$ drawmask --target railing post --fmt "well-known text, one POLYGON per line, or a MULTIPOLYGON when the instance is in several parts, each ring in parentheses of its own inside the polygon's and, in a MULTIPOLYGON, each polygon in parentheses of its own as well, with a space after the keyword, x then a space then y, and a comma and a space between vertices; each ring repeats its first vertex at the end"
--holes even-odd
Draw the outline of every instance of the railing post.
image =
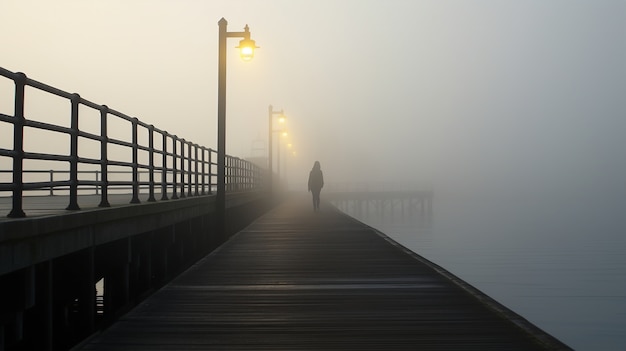
POLYGON ((213 182, 212 184, 213 178, 212 156, 213 150, 209 148, 208 151, 208 157, 209 155, 208 164, 208 194, 211 195, 213 194, 212 188, 213 182))
POLYGON ((250 186, 251 190, 254 190, 256 188, 257 180, 257 174, 256 169, 257 169, 256 165, 251 163, 250 166, 250 186))
POLYGON ((156 200, 154 194, 154 142, 153 138, 154 132, 154 126, 150 125, 148 129, 149 133, 149 195, 148 202, 155 202, 156 200))
POLYGON ((242 182, 241 175, 241 160, 240 158, 236 158, 234 159, 235 163, 235 170, 234 168, 235 174, 235 189, 238 191, 242 190, 241 189, 242 182))
POLYGON ((190 198, 193 194, 192 195, 193 182, 192 178, 193 174, 192 169, 192 142, 188 142, 187 145, 187 151, 188 171, 188 195, 190 198))
POLYGON ((233 157, 232 162, 232 172, 233 190, 238 192, 239 188, 239 181, 238 177, 239 175, 238 173, 239 159, 235 157, 233 157))
POLYGON ((13 171, 12 175, 13 181, 12 204, 12 208, 10 212, 7 216, 13 218, 26 217, 23 208, 23 161, 24 157, 23 142, 23 134, 25 121, 24 114, 24 96, 26 80, 26 75, 20 72, 15 74, 14 78, 15 88, 14 115, 13 160, 13 171))
POLYGON ((255 186, 255 166, 253 163, 249 163, 248 166, 248 185, 250 190, 253 190, 255 186))
POLYGON ((258 178, 257 166, 255 164, 251 164, 251 187, 253 190, 256 189, 258 182, 259 179, 258 178))
POLYGON ((49 180, 50 184, 49 195, 52 196, 54 195, 54 192, 52 183, 54 180, 54 170, 49 170, 49 180))
POLYGON ((205 160, 206 152, 206 148, 202 146, 201 148, 202 156, 201 165, 202 163, 202 171, 201 176, 202 174, 201 181, 201 195, 205 195, 206 194, 205 190, 206 178, 206 164, 205 160))
POLYGON ((132 190, 133 194, 130 203, 137 204, 135 203, 140 203, 139 196, 139 183, 138 160, 138 118, 132 118, 132 190))
POLYGON ((244 177, 243 168, 243 160, 239 158, 237 160, 237 182, 238 184, 237 189, 239 190, 243 190, 244 188, 245 181, 243 177, 244 177))
POLYGON ((245 164, 246 176, 246 188, 247 190, 251 190, 252 189, 253 179, 252 165, 250 162, 246 162, 245 164))
POLYGON ((101 119, 101 137, 100 141, 101 151, 101 161, 100 159, 101 173, 102 175, 100 185, 101 183, 101 199, 99 207, 110 207, 110 204, 108 200, 108 161, 108 129, 107 124, 108 112, 108 108, 106 105, 102 105, 100 109, 101 119))
POLYGON ((175 134, 172 138, 173 149, 172 154, 173 164, 172 168, 173 178, 173 184, 172 188, 173 190, 172 199, 178 199, 177 192, 177 157, 178 159, 177 150, 177 142, 178 138, 175 134))
MULTIPOLYGON (((100 178, 100 171, 96 170, 94 171, 95 177, 95 182, 98 183, 100 178)), ((99 193, 99 188, 97 184, 95 187, 95 194, 98 195, 99 193)))
POLYGON ((194 143, 194 152, 195 158, 194 156, 195 166, 195 196, 199 196, 200 195, 199 190, 199 168, 198 149, 198 145, 194 143))
POLYGON ((167 136, 167 132, 163 132, 162 137, 162 153, 163 151, 162 158, 162 195, 161 200, 168 200, 167 191, 167 136))
POLYGON ((255 187, 255 165, 251 163, 249 165, 249 185, 250 189, 254 189, 255 187))
POLYGON ((228 188, 231 193, 234 189, 235 182, 234 181, 234 161, 235 161, 234 157, 228 157, 228 179, 229 177, 228 182, 229 186, 228 188))
POLYGON ((229 192, 230 190, 231 185, 230 172, 230 167, 231 161, 230 157, 227 155, 225 156, 224 169, 224 184, 225 192, 229 192))
POLYGON ((78 115, 80 100, 80 95, 75 93, 76 94, 72 94, 71 103, 71 128, 70 137, 71 135, 70 144, 70 195, 69 204, 65 210, 80 210, 77 199, 78 193, 78 133, 79 129, 78 124, 78 115))
POLYGON ((246 161, 242 159, 241 164, 241 174, 242 190, 247 190, 248 188, 248 165, 246 161))
POLYGON ((181 144, 180 145, 180 172, 181 176, 180 195, 181 198, 186 198, 185 191, 185 139, 180 139, 181 144))
POLYGON ((246 161, 242 161, 242 176, 243 190, 248 190, 249 188, 249 166, 247 162, 246 161))
POLYGON ((246 162, 246 180, 247 188, 249 191, 252 187, 253 174, 252 169, 252 164, 248 162, 247 164, 246 162))
POLYGON ((251 185, 252 189, 256 189, 260 179, 259 178, 260 174, 259 174, 257 165, 253 164, 251 166, 251 185))

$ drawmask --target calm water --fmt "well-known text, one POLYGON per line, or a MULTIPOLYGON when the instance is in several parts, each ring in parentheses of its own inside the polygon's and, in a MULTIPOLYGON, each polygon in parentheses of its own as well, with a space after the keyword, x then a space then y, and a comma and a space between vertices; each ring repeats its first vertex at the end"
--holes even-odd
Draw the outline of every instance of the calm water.
POLYGON ((623 199, 609 201, 605 199, 548 197, 509 200, 485 199, 459 200, 436 195, 434 214, 430 225, 418 217, 403 218, 398 215, 381 217, 375 214, 357 216, 346 208, 347 213, 380 230, 415 252, 442 266, 577 350, 626 350, 626 206, 623 199))

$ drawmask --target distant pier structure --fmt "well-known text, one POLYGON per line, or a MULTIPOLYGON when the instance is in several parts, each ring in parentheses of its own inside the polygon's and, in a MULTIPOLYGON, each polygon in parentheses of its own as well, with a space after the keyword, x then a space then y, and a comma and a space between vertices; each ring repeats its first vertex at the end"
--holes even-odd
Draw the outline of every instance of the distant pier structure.
POLYGON ((388 218, 402 218, 411 217, 432 218, 433 212, 433 200, 434 194, 433 190, 415 190, 410 187, 404 190, 397 187, 381 186, 362 186, 357 188, 345 186, 331 186, 322 196, 336 207, 344 212, 353 214, 358 217, 373 216, 388 218))

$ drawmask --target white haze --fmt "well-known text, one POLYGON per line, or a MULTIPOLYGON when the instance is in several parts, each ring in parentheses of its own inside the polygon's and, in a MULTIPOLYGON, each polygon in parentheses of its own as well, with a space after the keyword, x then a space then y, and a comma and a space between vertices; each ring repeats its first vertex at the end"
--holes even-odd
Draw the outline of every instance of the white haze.
MULTIPOLYGON (((268 104, 286 112, 291 141, 298 156, 286 159, 290 183, 301 188, 314 161, 320 160, 327 183, 412 184, 435 189, 435 212, 441 228, 470 233, 497 226, 489 221, 495 218, 516 218, 517 232, 528 232, 527 237, 500 236, 513 244, 546 241, 546 247, 559 248, 568 228, 582 228, 577 235, 607 234, 615 238, 624 236, 626 203, 626 0, 466 0, 272 0, 256 1, 60 0, 54 1, 4 0, 0 1, 1 66, 110 107, 186 139, 211 147, 216 147, 217 81, 217 21, 224 16, 229 22, 228 31, 241 31, 247 23, 259 48, 252 62, 244 63, 237 56, 237 39, 228 40, 227 111, 227 154, 243 157, 254 155, 253 146, 267 144, 268 104), (468 204, 449 212, 444 210, 459 203, 468 204)), ((69 105, 27 91, 27 117, 69 125, 69 105)), ((68 153, 65 141, 51 141, 46 135, 26 136, 29 149, 68 153)), ((12 83, 0 78, 0 113, 12 114, 12 83)), ((0 148, 11 148, 10 126, 0 124, 0 148)), ((8 159, 0 160, 0 168, 9 168, 8 159)), ((128 132, 119 126, 111 132, 128 132)), ((81 120, 82 126, 98 129, 81 120)))
MULTIPOLYGON (((503 192, 521 193, 589 189, 609 194, 623 190, 626 177, 624 94, 626 86, 626 3, 620 1, 215 1, 3 1, 0 5, 0 29, 3 33, 2 66, 134 116, 184 138, 211 147, 216 146, 217 22, 223 16, 229 21, 229 31, 240 31, 247 23, 259 48, 253 61, 244 64, 236 55, 237 39, 228 39, 227 153, 242 157, 251 156, 253 144, 264 145, 267 141, 267 105, 284 110, 289 118, 288 126, 297 156, 286 161, 293 183, 300 183, 315 160, 320 161, 329 182, 402 182, 431 186, 439 191, 472 195, 503 192)), ((12 89, 3 81, 3 96, 12 89)))

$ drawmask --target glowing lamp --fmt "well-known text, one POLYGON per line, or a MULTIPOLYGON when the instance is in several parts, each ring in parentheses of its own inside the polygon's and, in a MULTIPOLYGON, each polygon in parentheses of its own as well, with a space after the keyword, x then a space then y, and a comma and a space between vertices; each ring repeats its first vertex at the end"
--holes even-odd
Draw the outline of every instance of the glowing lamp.
POLYGON ((251 61, 254 56, 254 49, 259 47, 255 46, 255 41, 250 39, 242 39, 240 42, 239 46, 236 48, 240 49, 240 57, 241 57, 243 61, 251 61))
POLYGON ((254 40, 250 39, 250 34, 248 25, 246 25, 243 34, 243 38, 240 42, 238 47, 235 48, 240 49, 240 55, 243 61, 250 61, 254 55, 254 51, 257 47, 254 40))

